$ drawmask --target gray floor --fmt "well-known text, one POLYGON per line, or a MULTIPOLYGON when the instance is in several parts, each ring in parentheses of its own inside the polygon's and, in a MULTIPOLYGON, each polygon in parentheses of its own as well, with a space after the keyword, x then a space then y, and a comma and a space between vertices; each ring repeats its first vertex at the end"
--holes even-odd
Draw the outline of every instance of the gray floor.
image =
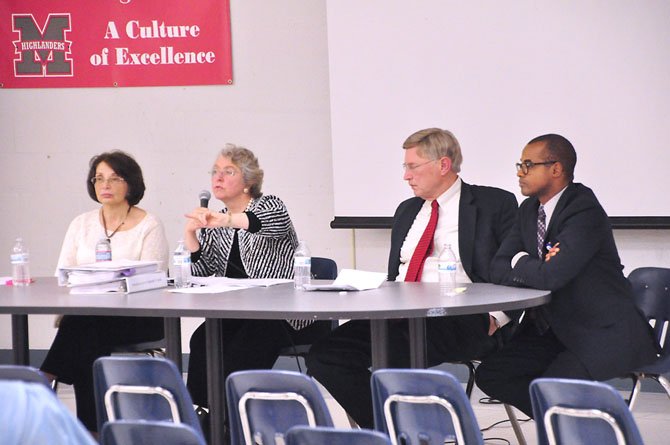
MULTIPOLYGON (((670 442, 670 399, 663 393, 653 392, 643 392, 636 403, 633 413, 646 445, 666 444, 670 442)), ((508 418, 502 405, 488 405, 477 402, 485 395, 475 387, 472 398, 474 410, 481 429, 486 428, 500 421, 504 421, 508 418)), ((506 444, 518 444, 509 422, 504 422, 484 432, 485 443, 489 445, 506 444)), ((344 412, 329 394, 325 393, 326 400, 333 416, 336 427, 350 427, 349 422, 344 412)), ((60 384, 58 392, 58 396, 71 411, 75 411, 74 393, 71 386, 60 384)), ((528 445, 537 445, 534 421, 526 421, 521 424, 528 445)), ((516 412, 521 420, 524 416, 521 412, 516 412)))

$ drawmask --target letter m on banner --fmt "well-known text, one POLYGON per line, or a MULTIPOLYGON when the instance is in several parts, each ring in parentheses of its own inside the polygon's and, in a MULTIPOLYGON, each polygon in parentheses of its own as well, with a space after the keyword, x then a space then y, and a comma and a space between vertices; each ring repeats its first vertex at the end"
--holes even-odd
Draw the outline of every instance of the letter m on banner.
POLYGON ((43 27, 37 24, 32 14, 12 14, 13 31, 19 33, 19 40, 13 42, 18 56, 14 61, 15 77, 46 77, 51 76, 60 77, 73 75, 73 68, 72 61, 69 57, 71 42, 65 39, 65 33, 71 30, 71 20, 69 12, 62 14, 49 14, 43 27))

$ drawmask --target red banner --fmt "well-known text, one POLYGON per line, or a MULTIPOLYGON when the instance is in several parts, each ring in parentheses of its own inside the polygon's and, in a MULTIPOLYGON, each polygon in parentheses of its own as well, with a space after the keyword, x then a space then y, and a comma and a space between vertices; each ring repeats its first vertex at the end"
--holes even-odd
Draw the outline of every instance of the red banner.
POLYGON ((232 84, 232 69, 229 0, 0 0, 0 88, 154 86, 232 84))

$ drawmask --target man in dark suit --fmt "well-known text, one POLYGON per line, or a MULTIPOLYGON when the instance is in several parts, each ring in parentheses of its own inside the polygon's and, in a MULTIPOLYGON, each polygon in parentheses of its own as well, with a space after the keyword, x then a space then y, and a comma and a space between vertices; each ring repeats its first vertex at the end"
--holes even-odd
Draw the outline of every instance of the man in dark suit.
POLYGON ((604 380, 623 375, 628 371, 655 360, 656 348, 649 326, 634 305, 630 286, 624 275, 607 215, 590 189, 573 181, 576 153, 571 143, 561 135, 549 134, 532 139, 523 150, 520 163, 516 164, 522 195, 530 197, 521 204, 516 222, 502 244, 491 265, 491 280, 495 283, 552 290, 552 301, 543 307, 527 311, 517 332, 503 349, 485 358, 477 369, 477 385, 492 397, 517 408, 532 417, 529 384, 536 377, 553 377, 604 380))
MULTIPOLYGON (((512 224, 517 208, 517 201, 513 194, 496 188, 470 185, 463 182, 458 175, 462 158, 460 147, 455 137, 446 130, 431 128, 414 133, 403 143, 405 178, 416 196, 401 203, 395 213, 388 266, 388 279, 400 281, 437 281, 437 259, 443 245, 450 244, 464 266, 458 271, 457 282, 488 282, 490 262, 512 224), (431 247, 421 260, 422 267, 413 271, 410 265, 421 249, 417 247, 433 216, 435 220, 429 241, 431 247)), ((373 422, 370 386, 371 345, 369 321, 351 320, 333 331, 329 336, 313 345, 307 360, 308 372, 322 383, 360 427, 373 428, 373 422)), ((497 313, 452 317, 433 317, 426 320, 428 363, 431 367, 447 361, 479 359, 500 348, 505 337, 509 335, 518 313, 497 313)), ((409 367, 408 321, 404 320, 392 320, 388 328, 391 344, 389 362, 392 367, 409 367)))

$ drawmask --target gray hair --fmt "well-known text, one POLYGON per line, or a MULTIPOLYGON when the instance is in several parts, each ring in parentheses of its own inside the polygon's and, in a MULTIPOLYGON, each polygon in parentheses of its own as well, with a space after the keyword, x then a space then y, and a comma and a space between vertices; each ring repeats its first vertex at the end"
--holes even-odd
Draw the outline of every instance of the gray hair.
POLYGON ((459 142, 454 135, 450 131, 437 128, 428 128, 416 132, 409 136, 403 144, 403 149, 408 149, 416 147, 419 155, 432 160, 437 160, 443 157, 448 157, 451 161, 451 170, 455 173, 459 173, 463 159, 459 142))
POLYGON ((259 166, 258 159, 250 149, 233 144, 227 143, 220 153, 221 156, 229 158, 233 164, 241 170, 245 186, 249 189, 249 194, 254 198, 258 198, 262 196, 262 185, 264 174, 263 170, 259 166))

